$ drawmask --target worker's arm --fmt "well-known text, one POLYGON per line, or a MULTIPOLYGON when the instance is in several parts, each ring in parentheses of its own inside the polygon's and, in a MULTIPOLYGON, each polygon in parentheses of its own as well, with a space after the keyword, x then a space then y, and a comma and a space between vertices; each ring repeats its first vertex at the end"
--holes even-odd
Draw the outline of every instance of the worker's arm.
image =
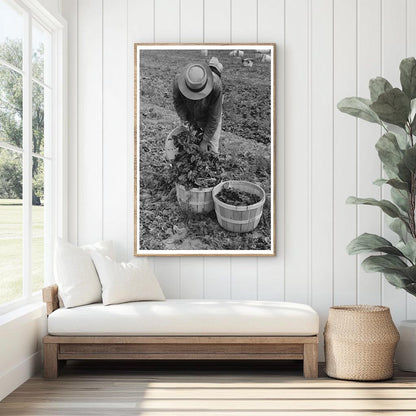
POLYGON ((220 84, 216 85, 211 94, 211 99, 208 111, 208 116, 207 123, 204 130, 203 142, 208 143, 210 142, 221 120, 222 110, 222 89, 220 84))
POLYGON ((179 89, 178 84, 176 76, 174 81, 173 88, 173 100, 175 109, 179 117, 184 121, 189 121, 189 116, 187 108, 182 95, 179 89))

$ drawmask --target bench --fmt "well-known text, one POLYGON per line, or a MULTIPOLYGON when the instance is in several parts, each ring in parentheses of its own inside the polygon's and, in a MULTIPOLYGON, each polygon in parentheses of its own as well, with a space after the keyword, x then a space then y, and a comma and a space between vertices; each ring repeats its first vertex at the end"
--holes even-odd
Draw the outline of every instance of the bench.
POLYGON ((312 308, 306 305, 286 302, 217 300, 202 299, 198 300, 176 300, 137 302, 106 306, 97 303, 68 309, 59 307, 58 292, 57 285, 43 288, 43 299, 47 306, 48 322, 48 334, 43 338, 44 350, 44 378, 58 378, 59 369, 68 359, 164 360, 303 360, 303 372, 305 378, 316 378, 318 374, 318 357, 317 352, 319 325, 318 315, 312 308))

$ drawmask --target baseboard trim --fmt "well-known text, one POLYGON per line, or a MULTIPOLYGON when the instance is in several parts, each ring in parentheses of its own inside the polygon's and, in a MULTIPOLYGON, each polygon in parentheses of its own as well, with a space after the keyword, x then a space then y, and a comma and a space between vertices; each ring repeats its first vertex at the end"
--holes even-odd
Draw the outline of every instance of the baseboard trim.
POLYGON ((0 374, 0 401, 6 397, 22 384, 34 375, 38 371, 40 370, 42 361, 42 355, 40 350, 27 358, 12 368, 0 374))

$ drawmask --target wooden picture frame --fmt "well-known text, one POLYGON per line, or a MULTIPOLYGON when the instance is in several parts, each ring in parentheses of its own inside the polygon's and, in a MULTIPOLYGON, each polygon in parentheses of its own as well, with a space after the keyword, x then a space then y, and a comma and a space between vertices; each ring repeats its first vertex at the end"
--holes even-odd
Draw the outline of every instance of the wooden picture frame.
POLYGON ((274 256, 276 252, 276 180, 275 173, 276 147, 275 44, 147 44, 135 43, 134 51, 134 256, 274 256), (174 137, 184 124, 201 135, 193 144, 201 149, 208 136, 208 127, 213 112, 210 107, 215 91, 222 91, 222 103, 221 120, 216 112, 217 130, 220 134, 218 156, 209 142, 207 149, 212 153, 196 152, 191 164, 178 164, 178 143, 174 137), (173 99, 175 87, 175 97, 182 96, 178 78, 187 89, 184 67, 191 63, 207 72, 212 74, 213 83, 202 105, 183 97, 187 106, 186 115, 191 121, 184 119, 173 99), (241 198, 240 206, 234 206, 234 198, 241 198), (212 182, 222 184, 213 189, 212 182), (215 165, 216 172, 209 170, 215 165), (200 172, 208 169, 208 174, 200 172))

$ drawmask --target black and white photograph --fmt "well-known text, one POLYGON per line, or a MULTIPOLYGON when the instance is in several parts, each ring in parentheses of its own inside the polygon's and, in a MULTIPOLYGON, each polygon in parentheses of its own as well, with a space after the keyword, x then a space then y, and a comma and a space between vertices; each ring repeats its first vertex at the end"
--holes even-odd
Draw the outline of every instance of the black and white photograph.
POLYGON ((275 82, 275 44, 164 44, 135 44, 135 190, 135 256, 205 255, 246 256, 271 256, 275 255, 275 82))

